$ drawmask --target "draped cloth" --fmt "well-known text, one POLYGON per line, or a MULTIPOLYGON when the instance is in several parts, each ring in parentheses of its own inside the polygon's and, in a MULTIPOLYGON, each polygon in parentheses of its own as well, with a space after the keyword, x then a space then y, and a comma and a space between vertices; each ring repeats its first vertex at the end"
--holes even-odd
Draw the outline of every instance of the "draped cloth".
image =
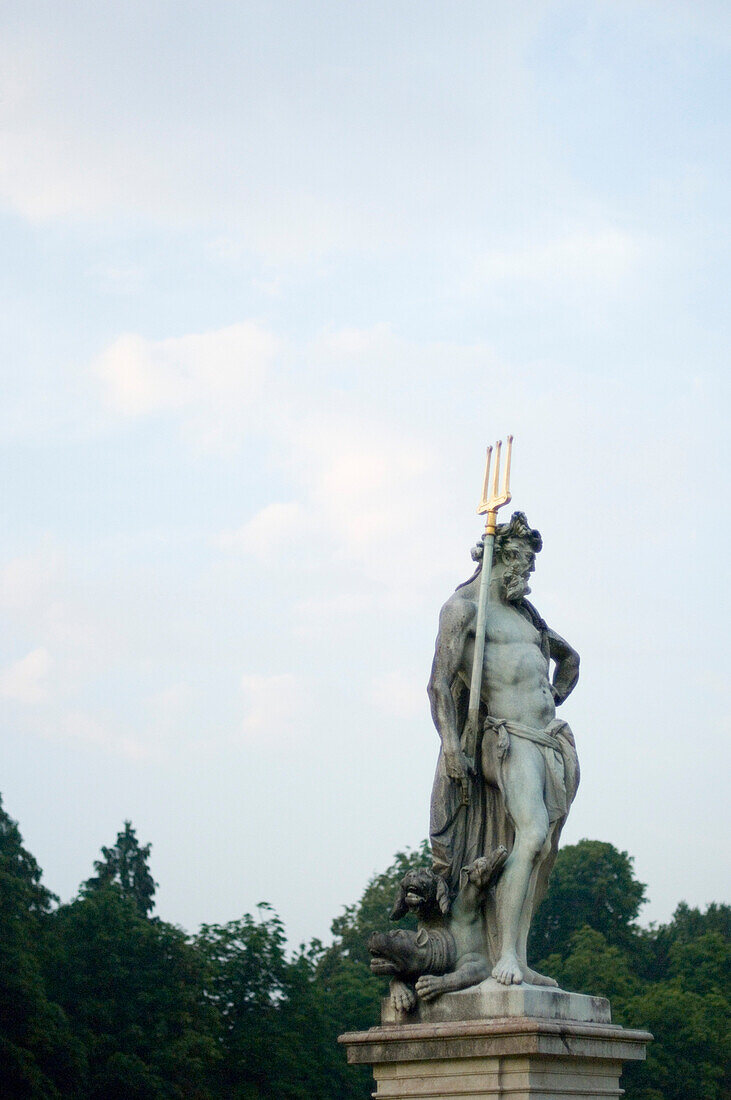
POLYGON ((487 716, 484 723, 484 729, 494 731, 497 736, 497 753, 500 764, 498 771, 498 783, 504 796, 502 780, 502 764, 509 751, 510 737, 519 737, 537 744, 542 748, 546 771, 544 793, 544 799, 550 823, 566 817, 578 785, 578 762, 573 735, 567 723, 557 719, 551 722, 545 730, 539 730, 513 721, 497 719, 487 716))
MULTIPOLYGON (((439 755, 432 794, 430 834, 434 872, 446 882, 451 898, 458 892, 461 868, 481 856, 488 856, 500 844, 511 852, 514 841, 514 827, 505 803, 502 780, 502 765, 510 749, 510 738, 519 737, 533 742, 544 757, 545 765, 544 799, 551 826, 551 850, 540 866, 533 905, 533 913, 544 896, 550 872, 557 854, 559 837, 578 787, 580 773, 574 738, 568 724, 556 719, 543 730, 483 715, 483 729, 476 757, 476 774, 469 779, 469 805, 463 805, 461 785, 447 776, 443 750, 439 755), (485 778, 485 769, 480 762, 488 756, 493 763, 491 780, 485 778)), ((496 963, 500 950, 493 888, 485 903, 485 934, 492 965, 496 963)), ((460 729, 464 726, 468 694, 460 680, 456 680, 453 688, 460 729)))

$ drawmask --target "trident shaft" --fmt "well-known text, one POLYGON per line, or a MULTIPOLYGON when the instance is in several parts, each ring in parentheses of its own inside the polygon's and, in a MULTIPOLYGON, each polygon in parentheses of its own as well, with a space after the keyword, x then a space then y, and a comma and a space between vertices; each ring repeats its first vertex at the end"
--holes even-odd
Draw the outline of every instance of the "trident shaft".
MULTIPOLYGON (((491 489, 490 474, 493 447, 488 445, 482 495, 477 511, 481 515, 486 515, 486 521, 475 633, 474 654, 470 685, 468 713, 463 738, 463 750, 471 765, 476 766, 478 719, 481 696, 485 642, 485 626, 498 510, 511 501, 510 484, 510 474, 513 436, 508 434, 505 467, 501 490, 499 488, 502 440, 495 444, 495 462, 491 489)), ((465 778, 462 782, 462 800, 464 805, 469 804, 469 780, 465 778)))

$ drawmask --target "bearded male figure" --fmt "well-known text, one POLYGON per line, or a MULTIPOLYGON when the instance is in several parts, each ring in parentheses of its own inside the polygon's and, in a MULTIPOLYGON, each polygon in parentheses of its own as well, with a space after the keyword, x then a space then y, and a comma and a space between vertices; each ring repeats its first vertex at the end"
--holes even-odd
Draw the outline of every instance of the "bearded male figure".
MULTIPOLYGON (((516 512, 508 523, 497 526, 487 608, 478 742, 474 760, 466 755, 463 738, 473 660, 481 563, 473 576, 456 590, 442 609, 429 688, 432 715, 442 743, 432 794, 430 829, 434 872, 443 879, 451 899, 457 895, 461 869, 503 845, 510 852, 497 885, 485 902, 483 918, 485 950, 494 978, 503 983, 557 984, 529 968, 525 951, 532 914, 543 896, 558 848, 558 839, 580 780, 574 738, 567 724, 556 719, 556 707, 566 699, 578 681, 579 655, 557 634, 549 628, 526 598, 529 578, 542 545, 540 534, 529 527, 524 513, 516 512)), ((472 554, 479 561, 482 544, 472 554)))

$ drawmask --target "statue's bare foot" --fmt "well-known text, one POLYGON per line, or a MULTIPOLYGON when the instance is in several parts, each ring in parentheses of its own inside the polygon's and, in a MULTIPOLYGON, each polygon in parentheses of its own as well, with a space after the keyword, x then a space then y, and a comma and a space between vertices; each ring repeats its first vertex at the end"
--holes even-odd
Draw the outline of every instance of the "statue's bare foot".
POLYGON ((416 992, 419 998, 427 1002, 436 999, 444 990, 444 983, 441 977, 433 975, 422 975, 417 981, 415 986, 416 992))
POLYGON ((493 978, 505 985, 516 984, 520 984, 523 980, 523 972, 518 961, 517 956, 513 953, 505 953, 498 961, 492 972, 493 978))
POLYGON ((393 1008, 398 1012, 407 1013, 411 1012, 416 1004, 416 997, 412 988, 398 979, 393 979, 390 984, 390 997, 393 1008))
POLYGON ((552 987, 557 988, 559 983, 551 977, 543 975, 528 967, 524 967, 524 981, 529 984, 540 986, 552 987))

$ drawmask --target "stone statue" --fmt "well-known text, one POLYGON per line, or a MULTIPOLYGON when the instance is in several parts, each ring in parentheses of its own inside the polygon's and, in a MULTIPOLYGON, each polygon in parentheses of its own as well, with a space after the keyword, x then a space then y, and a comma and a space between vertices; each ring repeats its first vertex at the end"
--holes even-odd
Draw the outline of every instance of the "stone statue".
POLYGON ((480 511, 488 515, 485 537, 471 553, 479 565, 471 578, 458 587, 442 608, 428 693, 441 745, 431 799, 432 872, 405 878, 391 918, 396 920, 410 910, 419 918, 418 932, 401 931, 374 935, 369 944, 374 972, 392 975, 391 1002, 399 1011, 411 1011, 418 998, 428 1001, 447 991, 466 988, 491 976, 501 984, 557 985, 528 966, 527 941, 532 915, 543 896, 557 852, 559 836, 578 787, 579 768, 573 735, 566 722, 556 718, 556 707, 566 699, 578 681, 579 657, 569 644, 546 624, 528 599, 528 581, 543 540, 519 511, 507 523, 496 525, 497 509, 509 501, 510 438, 502 493, 498 493, 499 446, 492 491, 488 498, 490 450, 480 511))
POLYGON ((435 873, 444 880, 451 897, 457 891, 461 868, 503 844, 510 853, 495 892, 494 903, 485 905, 485 952, 492 965, 492 976, 502 983, 556 984, 527 966, 526 947, 532 913, 543 896, 556 854, 560 832, 578 787, 579 771, 573 736, 567 724, 555 718, 556 706, 570 694, 578 679, 579 655, 556 633, 550 629, 527 599, 529 577, 542 544, 539 533, 530 528, 523 513, 515 512, 509 523, 497 526, 487 604, 479 715, 482 732, 473 758, 464 751, 463 737, 474 648, 481 563, 472 578, 458 588, 442 609, 429 690, 433 718, 442 742, 432 794, 430 831, 435 873), (466 784, 469 794, 467 801, 461 796, 466 784), (550 661, 556 664, 550 679, 550 661))

